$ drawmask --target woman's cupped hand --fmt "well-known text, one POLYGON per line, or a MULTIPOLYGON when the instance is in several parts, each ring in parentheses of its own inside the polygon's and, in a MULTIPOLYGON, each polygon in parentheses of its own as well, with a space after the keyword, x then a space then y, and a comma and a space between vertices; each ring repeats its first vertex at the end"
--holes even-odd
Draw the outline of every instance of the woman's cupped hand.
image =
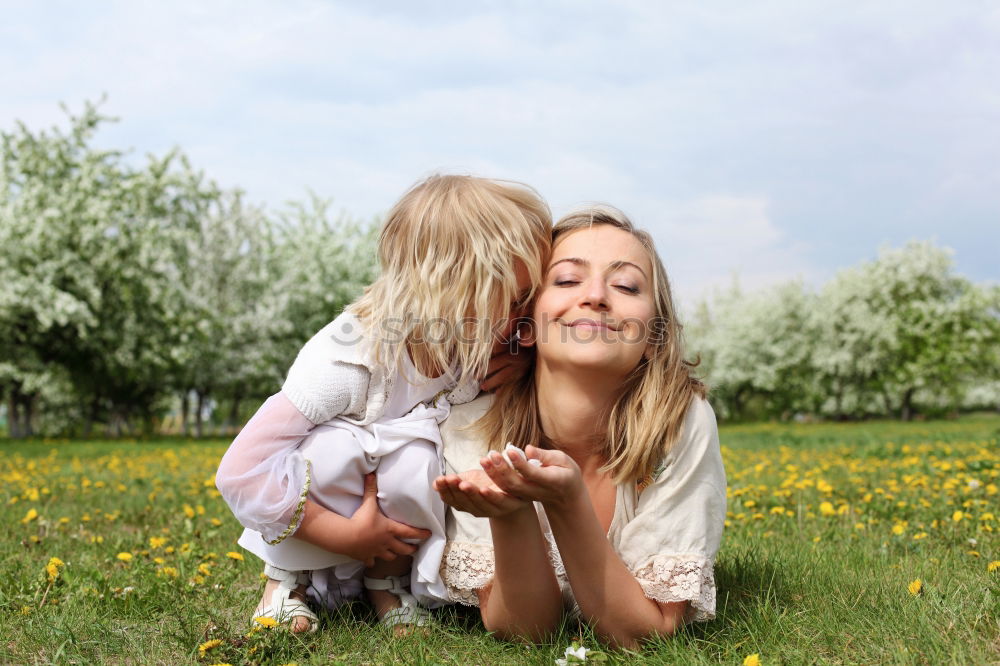
POLYGON ((444 502, 455 508, 480 517, 500 517, 527 507, 535 500, 547 506, 570 501, 583 491, 582 475, 578 466, 569 456, 560 451, 529 446, 523 451, 508 447, 507 454, 510 463, 498 452, 492 451, 480 461, 481 469, 436 478, 434 485, 444 502))

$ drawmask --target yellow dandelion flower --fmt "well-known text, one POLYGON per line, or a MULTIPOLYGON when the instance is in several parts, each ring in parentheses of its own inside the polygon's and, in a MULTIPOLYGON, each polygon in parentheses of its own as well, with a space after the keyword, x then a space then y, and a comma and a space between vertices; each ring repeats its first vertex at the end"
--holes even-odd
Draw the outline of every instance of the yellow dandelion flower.
POLYGON ((760 666, 761 663, 759 653, 754 653, 749 655, 745 658, 743 662, 743 666, 760 666))
POLYGON ((51 563, 46 565, 45 570, 48 578, 48 582, 52 583, 58 578, 59 574, 59 567, 51 563))
POLYGON ((892 533, 896 535, 901 535, 906 531, 906 526, 901 524, 897 524, 892 527, 892 533))
POLYGON ((179 574, 179 570, 174 567, 163 567, 158 570, 157 575, 170 578, 177 578, 179 574))
POLYGON ((925 538, 929 535, 928 534, 927 532, 919 532, 921 533, 914 534, 913 537, 914 540, 920 540, 925 538))
POLYGON ((825 501, 820 504, 819 509, 821 515, 826 516, 833 516, 837 513, 831 502, 825 501))
POLYGON ((149 544, 151 548, 159 548, 165 545, 167 541, 167 537, 149 537, 149 544))
POLYGON ((32 612, 32 608, 26 605, 21 607, 20 612, 21 615, 28 615, 32 612))
POLYGON ((964 518, 964 514, 961 510, 956 510, 953 514, 951 519, 955 522, 959 522, 964 518))
POLYGON ((921 579, 915 579, 909 583, 907 588, 909 592, 912 596, 916 596, 922 593, 923 589, 923 584, 921 579))
POLYGON ((124 562, 128 562, 133 559, 133 555, 129 552, 121 552, 116 555, 117 559, 124 562))
POLYGON ((990 562, 987 566, 987 570, 992 573, 1000 569, 1000 560, 995 560, 990 562))
POLYGON ((193 519, 196 515, 193 507, 188 504, 184 504, 182 508, 185 515, 188 519, 193 519))
POLYGON ((278 623, 276 619, 272 617, 259 616, 254 618, 254 622, 263 627, 268 629, 276 627, 278 623))
POLYGON ((205 576, 211 576, 211 571, 210 566, 206 563, 201 563, 198 567, 198 572, 205 576))
POLYGON ((56 557, 51 557, 48 564, 53 565, 57 567, 62 567, 66 565, 60 558, 56 557))
POLYGON ((981 556, 981 555, 978 551, 974 550, 970 550, 966 552, 966 554, 977 558, 981 556))
POLYGON ((240 553, 231 551, 226 553, 227 557, 233 560, 240 561, 244 561, 244 556, 240 553))
POLYGON ((206 653, 219 646, 222 645, 222 640, 218 639, 212 639, 201 644, 198 648, 199 656, 204 656, 206 653))
POLYGON ((222 525, 222 521, 219 519, 214 517, 210 519, 210 523, 214 526, 217 527, 222 525))
POLYGON ((27 511, 25 516, 21 520, 21 524, 27 524, 32 521, 37 519, 39 515, 36 509, 32 508, 27 511))
POLYGON ((162 565, 167 561, 162 557, 157 557, 153 558, 154 563, 162 565))

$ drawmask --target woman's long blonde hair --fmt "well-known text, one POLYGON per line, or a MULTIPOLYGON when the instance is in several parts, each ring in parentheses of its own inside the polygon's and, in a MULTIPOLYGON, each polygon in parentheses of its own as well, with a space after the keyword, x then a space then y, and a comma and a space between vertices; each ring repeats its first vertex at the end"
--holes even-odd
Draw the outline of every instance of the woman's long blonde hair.
POLYGON ((407 348, 413 355, 418 371, 444 373, 455 382, 485 374, 497 332, 506 322, 513 302, 533 296, 534 285, 540 284, 542 264, 550 249, 551 219, 548 207, 534 190, 523 184, 462 175, 434 175, 414 185, 391 209, 381 229, 378 242, 380 275, 350 308, 366 327, 368 343, 376 361, 394 371, 407 348), (528 270, 533 287, 528 294, 519 294, 515 272, 519 262, 528 270))
MULTIPOLYGON (((681 435, 685 415, 693 396, 706 397, 706 385, 692 373, 696 364, 684 360, 682 328, 676 316, 667 275, 649 234, 636 228, 622 212, 602 205, 571 213, 557 222, 552 233, 552 246, 571 233, 598 225, 607 225, 630 233, 647 250, 653 269, 653 291, 655 315, 647 354, 626 380, 609 413, 595 415, 595 423, 607 424, 594 429, 604 438, 605 470, 617 484, 645 479, 652 473, 681 435)), ((546 448, 554 445, 542 432, 534 374, 534 363, 530 363, 521 377, 499 388, 490 407, 475 427, 494 449, 501 449, 507 441, 522 446, 533 443, 546 448)))

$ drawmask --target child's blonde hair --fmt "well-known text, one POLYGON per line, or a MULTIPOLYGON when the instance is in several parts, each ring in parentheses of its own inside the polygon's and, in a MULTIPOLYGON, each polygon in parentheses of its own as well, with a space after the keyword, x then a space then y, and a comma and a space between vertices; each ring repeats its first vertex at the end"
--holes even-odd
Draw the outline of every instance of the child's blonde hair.
POLYGON ((513 304, 530 299, 541 280, 542 264, 549 252, 552 220, 547 206, 534 189, 519 183, 459 175, 434 175, 416 184, 393 206, 379 234, 378 251, 381 274, 350 308, 364 324, 375 360, 394 370, 406 349, 413 353, 418 371, 444 373, 456 382, 484 376, 499 328, 507 322, 513 304), (515 269, 521 263, 532 281, 528 294, 519 293, 515 269))
MULTIPOLYGON (((626 380, 609 414, 595 416, 595 428, 603 437, 603 448, 607 462, 604 467, 617 484, 644 479, 651 474, 682 433, 684 418, 693 396, 706 397, 706 387, 694 374, 695 363, 685 361, 681 325, 677 319, 667 274, 649 234, 635 227, 622 211, 606 206, 596 206, 567 215, 557 222, 552 232, 552 245, 571 233, 599 225, 606 225, 628 232, 647 250, 653 270, 652 289, 655 313, 646 355, 626 380)), ((494 399, 487 412, 474 426, 493 449, 501 449, 506 442, 513 442, 522 447, 530 443, 548 448, 552 443, 542 431, 532 362, 521 377, 498 388, 494 399)))

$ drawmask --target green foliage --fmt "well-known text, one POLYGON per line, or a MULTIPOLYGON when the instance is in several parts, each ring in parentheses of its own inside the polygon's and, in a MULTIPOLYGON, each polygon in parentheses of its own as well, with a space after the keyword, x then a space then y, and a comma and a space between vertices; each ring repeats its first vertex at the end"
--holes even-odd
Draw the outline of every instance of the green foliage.
POLYGON ((903 248, 882 250, 877 259, 842 271, 815 293, 794 282, 747 296, 736 289, 702 305, 688 336, 704 358, 716 408, 722 415, 736 417, 789 417, 795 414, 839 418, 861 418, 891 414, 909 420, 920 410, 939 413, 957 410, 975 396, 971 406, 1000 406, 1000 395, 994 383, 1000 374, 1000 310, 996 287, 976 285, 955 274, 949 252, 928 243, 911 242, 903 248))
POLYGON ((0 136, 0 280, 6 285, 0 299, 0 393, 6 397, 10 435, 83 430, 95 423, 109 424, 113 432, 143 424, 148 428, 175 396, 197 395, 199 419, 206 401, 228 400, 237 412, 239 400, 273 394, 299 346, 349 302, 373 275, 372 226, 328 217, 329 204, 313 197, 310 207, 291 204, 288 213, 274 216, 244 203, 240 192, 226 192, 209 182, 176 150, 162 157, 149 156, 145 167, 132 166, 121 152, 94 148, 93 135, 108 119, 89 103, 79 116, 69 115, 69 128, 34 132, 22 124, 0 136))

